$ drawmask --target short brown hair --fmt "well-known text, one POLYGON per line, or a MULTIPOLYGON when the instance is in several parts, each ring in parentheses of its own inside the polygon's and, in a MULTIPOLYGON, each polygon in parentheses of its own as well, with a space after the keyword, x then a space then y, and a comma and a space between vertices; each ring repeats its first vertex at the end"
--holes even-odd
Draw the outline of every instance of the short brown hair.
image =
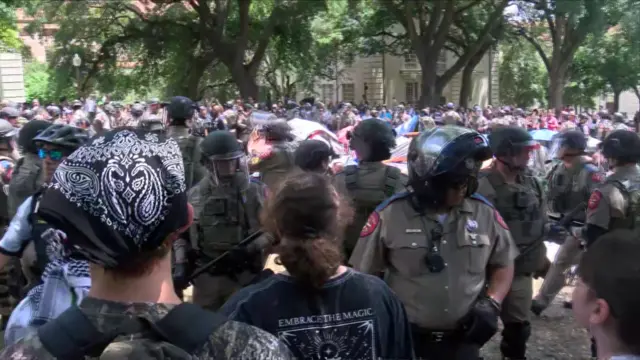
POLYGON ((151 273, 156 264, 167 256, 172 248, 173 238, 169 237, 168 239, 155 249, 139 253, 114 267, 105 269, 109 274, 115 278, 122 279, 140 278, 151 273))
POLYGON ((318 290, 336 271, 343 261, 341 246, 341 238, 345 227, 351 217, 351 209, 340 199, 329 178, 321 174, 309 172, 296 172, 285 179, 280 185, 262 213, 262 222, 267 230, 276 237, 277 251, 281 261, 291 275, 302 284, 318 290))
POLYGON ((640 331, 640 273, 640 235, 637 231, 625 230, 616 230, 602 236, 583 254, 579 266, 578 273, 583 282, 595 293, 596 297, 605 300, 608 304, 616 325, 616 335, 625 346, 635 354, 640 354, 640 345, 637 340, 637 335, 640 331))

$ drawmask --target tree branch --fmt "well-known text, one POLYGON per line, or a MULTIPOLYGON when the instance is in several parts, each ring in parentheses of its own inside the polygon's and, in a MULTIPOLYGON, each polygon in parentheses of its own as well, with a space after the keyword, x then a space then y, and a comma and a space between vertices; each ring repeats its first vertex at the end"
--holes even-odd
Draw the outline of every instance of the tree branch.
POLYGON ((479 4, 485 0, 474 0, 472 1, 471 1, 467 4, 455 10, 455 15, 458 16, 465 12, 471 8, 479 4))
POLYGON ((277 5, 272 11, 268 20, 266 28, 262 31, 260 39, 258 41, 258 45, 251 60, 247 66, 251 72, 255 72, 264 57, 266 51, 269 43, 274 32, 276 26, 281 15, 277 5))
POLYGON ((445 84, 456 74, 465 67, 470 60, 476 55, 477 52, 491 40, 491 35, 492 31, 496 26, 498 19, 502 19, 503 12, 509 0, 502 0, 500 3, 489 17, 488 20, 475 43, 468 47, 463 56, 459 57, 454 65, 445 71, 445 73, 438 77, 438 81, 444 82, 445 84))
POLYGON ((544 50, 541 46, 534 38, 527 34, 525 29, 521 28, 518 34, 528 41, 531 45, 533 45, 536 50, 541 58, 546 68, 549 73, 551 72, 551 63, 547 55, 544 51, 544 50))

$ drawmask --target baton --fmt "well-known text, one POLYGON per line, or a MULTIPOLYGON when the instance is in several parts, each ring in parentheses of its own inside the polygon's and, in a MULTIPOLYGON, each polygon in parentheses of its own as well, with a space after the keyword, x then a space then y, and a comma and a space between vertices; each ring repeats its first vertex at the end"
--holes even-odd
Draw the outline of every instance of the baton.
POLYGON ((229 250, 225 251, 224 253, 194 270, 186 279, 185 284, 189 284, 196 278, 227 257, 233 252, 244 248, 251 243, 260 237, 265 231, 259 230, 250 235, 239 243, 229 250))

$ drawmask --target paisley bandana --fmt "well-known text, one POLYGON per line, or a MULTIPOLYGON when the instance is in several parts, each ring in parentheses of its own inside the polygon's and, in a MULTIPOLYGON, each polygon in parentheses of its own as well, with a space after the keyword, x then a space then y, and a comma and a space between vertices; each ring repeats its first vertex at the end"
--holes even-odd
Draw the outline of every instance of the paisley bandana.
POLYGON ((49 186, 40 203, 39 215, 56 228, 67 234, 63 248, 86 258, 90 261, 108 267, 114 267, 142 251, 155 249, 163 243, 171 233, 186 225, 189 221, 184 169, 181 153, 176 142, 161 135, 131 128, 120 128, 95 138, 65 159, 58 167, 49 186))

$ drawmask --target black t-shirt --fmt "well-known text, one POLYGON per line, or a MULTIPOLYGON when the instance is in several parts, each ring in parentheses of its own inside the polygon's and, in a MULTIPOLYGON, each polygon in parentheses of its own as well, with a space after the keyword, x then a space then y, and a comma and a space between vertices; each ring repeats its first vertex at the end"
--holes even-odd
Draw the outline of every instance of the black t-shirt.
POLYGON ((259 283, 240 290, 222 307, 221 312, 234 320, 253 325, 273 334, 286 344, 297 358, 304 359, 409 359, 413 357, 410 326, 403 306, 396 296, 381 279, 349 269, 343 274, 327 282, 319 292, 313 292, 295 283, 293 278, 279 273, 259 283))

